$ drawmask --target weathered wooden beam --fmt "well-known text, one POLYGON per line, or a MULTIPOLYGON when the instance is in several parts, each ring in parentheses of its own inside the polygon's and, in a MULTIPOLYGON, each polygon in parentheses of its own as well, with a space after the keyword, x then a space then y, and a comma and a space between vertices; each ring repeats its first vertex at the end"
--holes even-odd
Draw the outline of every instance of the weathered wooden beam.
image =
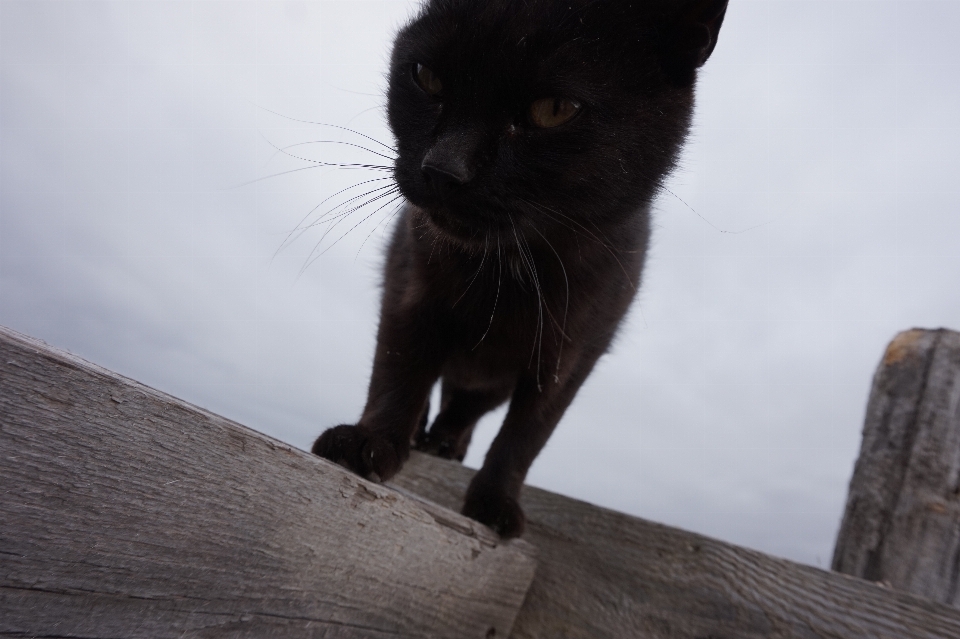
MULTIPOLYGON (((487 530, 415 495, 456 509, 473 471, 450 462, 415 454, 394 484, 402 493, 364 481, 295 449, 12 332, 0 329, 0 635, 7 636, 475 637, 504 636, 532 572, 531 548, 521 541, 503 545, 487 530)), ((525 539, 537 545, 541 564, 514 626, 514 638, 632 637, 713 638, 805 637, 960 638, 960 611, 855 578, 799 565, 528 487, 522 498, 530 523, 525 539)))
POLYGON ((899 333, 889 346, 875 374, 865 420, 861 450, 850 485, 847 503, 832 562, 834 570, 876 581, 947 604, 960 607, 960 332, 915 329, 899 333))
MULTIPOLYGON (((865 639, 960 639, 960 611, 949 607, 856 578, 795 563, 605 509, 527 486, 520 497, 528 521, 524 538, 537 547, 539 564, 534 581, 515 623, 512 636, 516 639, 602 639, 606 638, 707 639, 801 639, 822 638, 865 639)), ((455 463, 417 453, 391 484, 451 508, 457 507, 474 472, 455 463)))
POLYGON ((453 512, 362 479, 316 457, 6 329, 0 328, 0 635, 30 637, 334 637, 339 638, 506 637, 536 568, 531 545, 521 541, 504 544, 490 530, 453 512))

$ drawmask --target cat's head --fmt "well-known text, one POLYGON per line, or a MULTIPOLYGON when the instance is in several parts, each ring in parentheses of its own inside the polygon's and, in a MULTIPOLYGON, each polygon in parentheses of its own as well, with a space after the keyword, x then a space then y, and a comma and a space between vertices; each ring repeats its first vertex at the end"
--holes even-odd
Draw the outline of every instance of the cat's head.
POLYGON ((388 119, 398 144, 395 177, 402 193, 437 231, 464 244, 485 243, 494 232, 508 242, 516 225, 548 234, 571 226, 571 219, 596 223, 632 215, 653 197, 661 180, 674 165, 690 122, 696 72, 713 50, 728 0, 429 0, 419 15, 398 34, 392 55, 388 95, 388 119))

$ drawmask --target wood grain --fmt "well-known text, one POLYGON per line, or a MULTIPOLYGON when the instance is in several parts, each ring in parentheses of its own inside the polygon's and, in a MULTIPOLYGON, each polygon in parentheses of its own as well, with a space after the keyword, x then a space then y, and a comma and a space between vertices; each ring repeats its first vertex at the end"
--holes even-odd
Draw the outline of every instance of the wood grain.
POLYGON ((875 374, 865 420, 861 450, 850 485, 844 517, 834 553, 833 569, 876 581, 944 603, 960 607, 960 332, 915 329, 898 334, 889 346, 875 374))
MULTIPOLYGON (((524 487, 521 502, 529 522, 524 538, 538 547, 539 563, 534 582, 516 620, 512 636, 518 639, 654 638, 659 639, 800 639, 823 638, 865 639, 960 638, 960 611, 863 580, 802 565, 612 511, 528 486, 524 487)), ((416 453, 392 484, 451 508, 457 508, 474 471, 453 462, 416 453)))
POLYGON ((366 481, 330 463, 2 327, 0 332, 0 635, 31 637, 332 637, 343 638, 454 637, 506 637, 534 574, 534 549, 522 540, 505 544, 487 528, 436 505, 366 481))

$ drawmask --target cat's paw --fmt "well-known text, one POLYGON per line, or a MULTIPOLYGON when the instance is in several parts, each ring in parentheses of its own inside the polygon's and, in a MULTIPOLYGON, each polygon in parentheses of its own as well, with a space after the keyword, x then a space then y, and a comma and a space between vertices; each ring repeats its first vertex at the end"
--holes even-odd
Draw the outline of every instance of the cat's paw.
POLYGON ((313 445, 311 451, 315 454, 347 468, 367 479, 378 482, 387 481, 398 472, 409 454, 409 449, 401 450, 387 438, 371 433, 361 425, 340 425, 329 429, 320 435, 313 445))
POLYGON ((525 516, 517 501, 495 486, 480 484, 473 482, 468 490, 464 505, 461 511, 462 514, 490 527, 503 538, 512 538, 521 536, 525 527, 525 516))

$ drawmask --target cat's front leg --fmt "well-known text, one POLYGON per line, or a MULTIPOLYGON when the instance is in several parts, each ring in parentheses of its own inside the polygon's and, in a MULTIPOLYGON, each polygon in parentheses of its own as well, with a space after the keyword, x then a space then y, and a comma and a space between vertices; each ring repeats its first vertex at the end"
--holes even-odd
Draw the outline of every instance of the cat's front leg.
POLYGON ((352 470, 363 477, 376 481, 386 481, 398 472, 409 455, 411 438, 426 409, 430 390, 438 376, 442 357, 441 350, 430 330, 431 325, 422 318, 383 313, 366 406, 358 423, 354 425, 339 425, 324 432, 313 445, 312 452, 352 470))
POLYGON ((525 517, 519 503, 519 495, 528 470, 543 447, 596 361, 596 355, 584 356, 566 375, 542 385, 532 376, 521 377, 514 392, 506 418, 488 452, 482 467, 473 478, 466 494, 461 513, 492 528, 505 539, 522 535, 525 525, 525 517))

